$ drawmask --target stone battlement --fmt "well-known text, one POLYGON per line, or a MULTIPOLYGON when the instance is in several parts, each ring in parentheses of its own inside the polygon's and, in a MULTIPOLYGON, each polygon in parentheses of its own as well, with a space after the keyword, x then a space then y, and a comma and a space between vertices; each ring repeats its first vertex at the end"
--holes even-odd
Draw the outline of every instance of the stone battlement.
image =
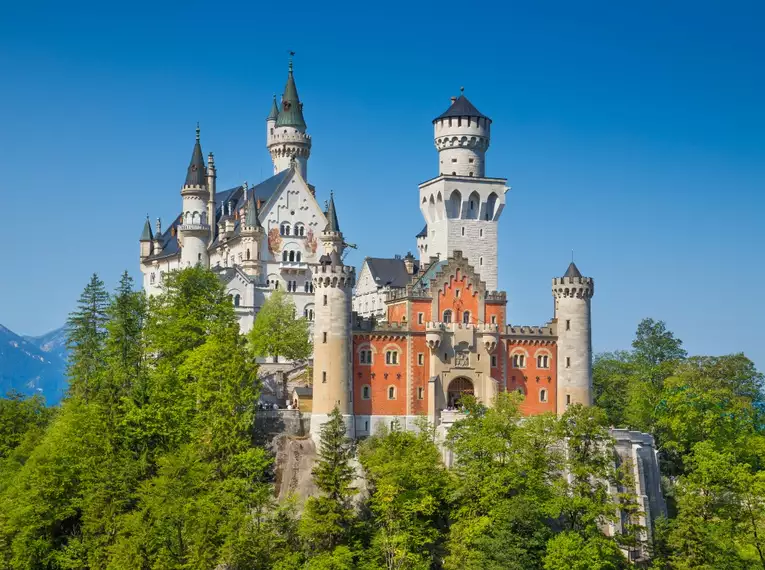
POLYGON ((557 324, 551 321, 542 326, 511 325, 507 325, 502 335, 518 337, 555 337, 557 332, 556 330, 557 324))

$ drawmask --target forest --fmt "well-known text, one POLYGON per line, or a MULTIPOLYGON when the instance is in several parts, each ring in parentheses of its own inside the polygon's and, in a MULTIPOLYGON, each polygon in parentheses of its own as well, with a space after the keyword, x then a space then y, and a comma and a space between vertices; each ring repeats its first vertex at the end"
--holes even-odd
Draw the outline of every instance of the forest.
POLYGON ((312 475, 319 493, 301 505, 296 499, 278 503, 274 500, 274 456, 254 441, 253 426, 258 402, 257 357, 265 352, 304 354, 308 324, 292 316, 279 295, 250 334, 241 336, 232 304, 214 273, 198 267, 167 274, 163 293, 147 300, 126 273, 112 294, 94 274, 69 320, 69 391, 59 407, 47 407, 42 399, 11 393, 0 400, 0 569, 241 570, 280 569, 608 570, 636 567, 627 555, 644 542, 652 556, 639 567, 668 570, 765 568, 765 432, 763 428, 763 376, 744 355, 690 356, 662 320, 643 319, 628 350, 597 355, 594 364, 595 407, 572 406, 563 416, 541 415, 520 420, 520 394, 500 394, 491 407, 469 400, 465 417, 450 431, 447 444, 456 456, 454 468, 445 469, 432 427, 424 419, 416 433, 393 428, 359 442, 348 440, 339 412, 322 429, 320 450, 312 475), (657 520, 647 544, 627 465, 616 465, 608 426, 626 427, 655 436, 669 517, 657 520), (619 519, 624 531, 612 537, 605 529, 619 519))

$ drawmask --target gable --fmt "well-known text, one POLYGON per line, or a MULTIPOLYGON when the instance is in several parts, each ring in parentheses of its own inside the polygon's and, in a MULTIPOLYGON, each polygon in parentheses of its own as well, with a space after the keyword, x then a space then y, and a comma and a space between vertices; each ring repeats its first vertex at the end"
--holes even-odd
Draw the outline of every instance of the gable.
POLYGON ((368 260, 365 259, 358 277, 356 287, 356 294, 358 295, 372 292, 376 290, 377 288, 368 265, 368 260))

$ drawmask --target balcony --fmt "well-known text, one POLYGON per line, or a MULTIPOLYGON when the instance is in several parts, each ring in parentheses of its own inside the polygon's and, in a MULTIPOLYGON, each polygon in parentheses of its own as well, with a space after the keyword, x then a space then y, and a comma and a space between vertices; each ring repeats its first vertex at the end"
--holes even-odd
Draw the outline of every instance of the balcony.
POLYGON ((309 267, 308 263, 304 262, 290 261, 280 261, 279 266, 280 271, 287 273, 301 273, 307 271, 309 267))
POLYGON ((199 231, 210 232, 210 224, 194 223, 188 224, 180 224, 178 227, 179 231, 199 231))

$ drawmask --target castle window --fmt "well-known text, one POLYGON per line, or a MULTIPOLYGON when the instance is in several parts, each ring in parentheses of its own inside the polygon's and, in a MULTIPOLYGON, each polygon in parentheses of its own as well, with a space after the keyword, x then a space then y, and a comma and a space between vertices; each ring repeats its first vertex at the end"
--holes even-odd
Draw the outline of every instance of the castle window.
POLYGON ((497 356, 495 355, 491 355, 491 367, 497 367, 497 356))
POLYGON ((288 236, 290 235, 290 224, 286 223, 282 223, 280 227, 280 231, 281 235, 288 236))
POLYGON ((461 235, 464 236, 465 236, 465 229, 464 225, 461 229, 461 235))
POLYGON ((540 402, 544 403, 548 401, 548 394, 546 389, 541 389, 539 395, 540 402))
POLYGON ((234 308, 235 307, 239 307, 240 305, 240 299, 241 299, 239 294, 236 294, 233 299, 234 308))
POLYGON ((571 322, 570 320, 566 320, 566 329, 567 331, 571 330, 571 322))
POLYGON ((399 361, 398 356, 398 351, 394 350, 388 350, 390 351, 386 351, 386 364, 391 365, 397 365, 399 361))
POLYGON ((295 253, 294 251, 290 251, 289 254, 289 260, 290 262, 294 262, 295 260, 295 253))
POLYGON ((571 403, 571 396, 572 395, 568 394, 566 396, 566 406, 570 405, 571 403))
POLYGON ((360 364, 368 364, 366 365, 372 364, 372 351, 367 349, 359 351, 359 360, 360 364))
POLYGON ((537 358, 537 367, 540 368, 548 368, 549 366, 549 356, 547 355, 538 355, 537 358))
POLYGON ((464 311, 463 314, 463 318, 462 320, 463 324, 470 324, 471 320, 470 322, 471 315, 470 311, 464 311))
POLYGON ((483 229, 480 229, 479 232, 479 237, 481 237, 482 239, 483 235, 483 229))
POLYGON ((418 324, 423 324, 424 320, 424 313, 420 312, 419 314, 418 312, 418 324))
POLYGON ((323 305, 326 306, 327 304, 327 295, 324 295, 323 298, 323 305))
POLYGON ((326 383, 327 381, 327 375, 326 371, 323 371, 322 374, 322 383, 326 383))
MULTIPOLYGON (((393 401, 396 397, 396 391, 394 386, 390 386, 388 389, 388 399, 393 401)), ((391 428, 393 428, 393 422, 391 422, 391 428)))
POLYGON ((513 357, 513 367, 516 368, 524 368, 525 366, 525 355, 523 354, 514 354, 513 357))
POLYGON ((458 127, 462 126, 461 125, 461 117, 458 117, 458 127))
POLYGON ((473 158, 469 158, 468 162, 471 164, 474 163, 474 159, 473 158))
POLYGON ((327 343, 327 332, 323 332, 323 343, 327 343))
POLYGON ((274 287, 277 291, 279 288, 279 283, 280 282, 276 281, 274 283, 274 287))
POLYGON ((418 398, 419 400, 423 400, 424 398, 424 388, 420 387, 418 389, 418 398))
POLYGON ((371 399, 371 389, 369 385, 364 385, 362 388, 362 399, 367 400, 371 399))
POLYGON ((483 264, 483 257, 479 257, 479 265, 482 266, 483 264))
POLYGON ((491 315, 491 324, 496 324, 496 315, 491 315))
POLYGON ((304 290, 306 293, 309 292, 309 283, 307 280, 304 285, 304 290))
POLYGON ((445 323, 451 323, 452 319, 452 311, 447 309, 443 313, 442 322, 445 323))
POLYGON ((283 253, 282 258, 283 262, 287 262, 288 260, 289 252, 286 251, 286 249, 283 253))
POLYGON ((455 174, 456 176, 456 172, 453 171, 451 174, 454 176, 455 174))
POLYGON ((422 366, 423 364, 424 366, 424 353, 418 353, 418 365, 422 366))
POLYGON ((297 251, 299 252, 296 252, 296 261, 299 262, 301 261, 301 252, 297 251))
POLYGON ((457 161, 457 159, 456 158, 452 158, 451 161, 452 163, 456 163, 457 161))
POLYGON ((364 431, 367 431, 368 433, 369 427, 369 423, 370 422, 366 421, 364 423, 364 431))
POLYGON ((570 357, 566 357, 566 368, 570 368, 571 361, 570 357))
POLYGON ((150 284, 154 284, 155 282, 155 273, 151 273, 150 276, 150 284))
POLYGON ((247 249, 246 252, 246 260, 250 260, 251 256, 250 249, 247 249))

